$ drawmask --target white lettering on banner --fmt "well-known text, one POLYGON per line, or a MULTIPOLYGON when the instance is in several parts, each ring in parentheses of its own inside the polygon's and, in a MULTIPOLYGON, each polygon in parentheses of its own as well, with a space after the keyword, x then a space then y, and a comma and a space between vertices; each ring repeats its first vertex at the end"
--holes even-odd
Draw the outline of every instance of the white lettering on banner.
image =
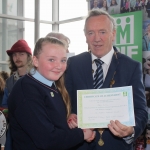
POLYGON ((121 49, 118 47, 117 48, 120 53, 121 51, 121 53, 126 55, 130 57, 131 59, 133 55, 137 55, 138 53, 138 46, 122 46, 121 49), (137 51, 136 52, 136 50, 137 50, 137 51))

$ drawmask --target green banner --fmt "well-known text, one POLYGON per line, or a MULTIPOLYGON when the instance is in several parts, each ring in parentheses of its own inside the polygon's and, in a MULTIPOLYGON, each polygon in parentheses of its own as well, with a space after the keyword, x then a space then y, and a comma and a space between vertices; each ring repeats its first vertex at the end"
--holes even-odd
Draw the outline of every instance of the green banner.
POLYGON ((142 62, 142 11, 136 11, 138 12, 133 12, 120 14, 112 15, 115 19, 117 27, 117 29, 116 40, 114 44, 120 52, 128 56, 137 61, 142 62))

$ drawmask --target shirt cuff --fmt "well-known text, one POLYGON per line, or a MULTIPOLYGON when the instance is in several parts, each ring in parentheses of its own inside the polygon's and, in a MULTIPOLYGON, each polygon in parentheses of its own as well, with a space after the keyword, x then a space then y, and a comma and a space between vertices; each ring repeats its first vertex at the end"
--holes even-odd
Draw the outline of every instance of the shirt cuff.
MULTIPOLYGON (((131 144, 134 140, 135 130, 134 132, 133 130, 133 134, 124 138, 123 138, 127 144, 131 144)), ((134 130, 134 128, 132 129, 134 130)))

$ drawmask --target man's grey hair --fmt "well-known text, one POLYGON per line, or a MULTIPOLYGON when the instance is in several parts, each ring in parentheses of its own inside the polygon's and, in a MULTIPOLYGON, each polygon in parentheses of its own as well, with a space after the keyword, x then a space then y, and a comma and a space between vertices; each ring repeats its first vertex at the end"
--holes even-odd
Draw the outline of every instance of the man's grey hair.
POLYGON ((107 13, 106 11, 99 9, 95 10, 93 10, 89 11, 89 13, 85 21, 84 29, 84 33, 86 33, 86 24, 89 18, 93 17, 98 16, 104 15, 107 16, 112 23, 113 30, 116 30, 116 26, 114 18, 107 13))

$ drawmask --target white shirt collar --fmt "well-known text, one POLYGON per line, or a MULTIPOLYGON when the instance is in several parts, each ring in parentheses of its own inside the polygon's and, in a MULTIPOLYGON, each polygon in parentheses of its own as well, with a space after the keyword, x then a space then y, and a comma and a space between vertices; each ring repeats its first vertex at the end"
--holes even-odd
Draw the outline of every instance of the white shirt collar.
MULTIPOLYGON (((113 46, 110 51, 108 52, 110 53, 108 53, 104 56, 100 58, 106 65, 109 65, 111 61, 112 57, 114 53, 114 51, 113 46)), ((92 62, 96 59, 98 59, 98 57, 96 57, 92 52, 91 54, 92 58, 92 62)))

